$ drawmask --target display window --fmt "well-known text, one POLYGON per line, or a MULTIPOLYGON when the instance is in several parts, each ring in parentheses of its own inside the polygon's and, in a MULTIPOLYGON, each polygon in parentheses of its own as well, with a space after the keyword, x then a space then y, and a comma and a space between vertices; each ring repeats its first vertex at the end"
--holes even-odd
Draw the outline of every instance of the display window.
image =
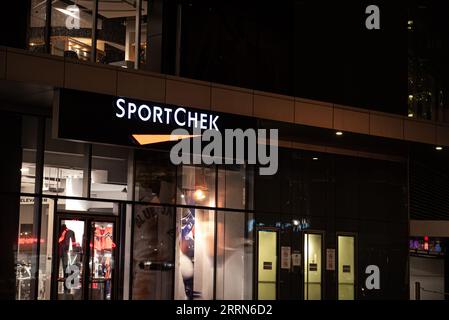
POLYGON ((217 211, 217 228, 216 232, 217 240, 217 248, 216 257, 217 261, 216 270, 216 299, 231 300, 243 300, 252 299, 253 277, 253 248, 254 244, 253 237, 253 230, 250 231, 248 221, 252 220, 252 214, 241 212, 217 211))
POLYGON ((174 247, 175 227, 174 222, 175 216, 173 208, 160 206, 136 205, 134 209, 133 226, 133 234, 132 287, 132 299, 137 300, 161 300, 172 299, 173 291, 174 265, 174 247))
POLYGON ((178 208, 176 216, 176 226, 175 269, 177 270, 175 276, 175 299, 182 300, 209 300, 214 298, 214 262, 215 222, 215 214, 214 210, 187 208, 178 208))

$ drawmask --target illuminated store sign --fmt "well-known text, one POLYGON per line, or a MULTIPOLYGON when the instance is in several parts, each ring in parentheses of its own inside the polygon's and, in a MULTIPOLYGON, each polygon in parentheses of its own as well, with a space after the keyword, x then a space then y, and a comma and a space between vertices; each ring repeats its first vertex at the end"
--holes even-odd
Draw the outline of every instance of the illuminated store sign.
POLYGON ((152 147, 166 150, 176 142, 168 138, 174 129, 186 129, 189 133, 189 137, 193 137, 193 131, 198 129, 219 131, 223 133, 227 129, 240 128, 244 130, 248 128, 257 129, 257 120, 249 117, 233 115, 190 107, 174 105, 151 101, 145 101, 128 97, 108 95, 63 88, 56 91, 55 98, 54 118, 58 120, 53 128, 58 138, 86 142, 133 146, 147 144, 146 140, 150 140, 152 147))
POLYGON ((116 98, 115 103, 115 117, 123 119, 130 119, 134 118, 144 122, 171 125, 175 125, 179 127, 196 128, 214 130, 218 130, 217 123, 219 116, 195 111, 189 111, 182 107, 173 108, 171 107, 162 107, 157 105, 145 104, 137 104, 128 100, 125 98, 116 98))

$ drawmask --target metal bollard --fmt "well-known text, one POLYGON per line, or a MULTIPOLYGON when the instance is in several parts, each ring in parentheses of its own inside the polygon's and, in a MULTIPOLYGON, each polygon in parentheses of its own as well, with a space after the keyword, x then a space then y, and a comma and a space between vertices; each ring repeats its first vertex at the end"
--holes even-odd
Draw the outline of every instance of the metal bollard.
POLYGON ((421 292, 420 282, 415 282, 415 300, 420 300, 420 290, 421 292))

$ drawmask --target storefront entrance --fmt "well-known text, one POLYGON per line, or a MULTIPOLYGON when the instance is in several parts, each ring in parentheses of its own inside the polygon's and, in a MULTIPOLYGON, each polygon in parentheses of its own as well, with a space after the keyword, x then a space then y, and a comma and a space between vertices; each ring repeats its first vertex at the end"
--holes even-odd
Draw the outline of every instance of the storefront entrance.
POLYGON ((116 270, 117 254, 117 221, 115 217, 92 214, 78 214, 58 212, 55 219, 54 250, 53 272, 52 287, 52 299, 67 300, 112 300, 116 298, 117 286, 117 274, 116 270))

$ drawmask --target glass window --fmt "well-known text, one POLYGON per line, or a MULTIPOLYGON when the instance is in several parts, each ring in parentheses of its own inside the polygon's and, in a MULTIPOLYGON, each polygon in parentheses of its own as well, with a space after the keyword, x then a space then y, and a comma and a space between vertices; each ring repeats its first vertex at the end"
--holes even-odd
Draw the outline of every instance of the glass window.
POLYGON ((233 166, 229 166, 218 168, 218 207, 238 209, 247 209, 249 210, 253 208, 252 198, 253 186, 253 172, 252 167, 244 165, 237 165, 233 166))
POLYGON ((354 250, 354 236, 338 236, 338 300, 354 300, 354 283, 355 279, 354 250))
POLYGON ((227 212, 219 211, 217 214, 217 254, 216 298, 225 300, 229 299, 234 300, 252 299, 252 284, 253 248, 252 232, 249 232, 248 225, 251 215, 240 212, 227 212))
POLYGON ((141 36, 141 48, 142 52, 140 61, 142 63, 140 68, 154 72, 161 72, 161 61, 162 39, 163 0, 154 0, 152 1, 142 1, 142 13, 141 36))
POLYGON ((151 300, 172 299, 174 270, 174 230, 175 226, 174 221, 174 208, 158 206, 136 205, 135 207, 133 223, 134 232, 133 247, 133 260, 132 299, 139 300, 151 300))
POLYGON ((48 198, 43 198, 42 201, 41 227, 40 236, 41 240, 40 244, 39 267, 38 300, 48 300, 52 297, 50 296, 51 282, 52 266, 53 246, 53 227, 55 207, 55 201, 48 198))
POLYGON ((58 199, 57 206, 58 211, 66 212, 81 213, 97 214, 106 215, 119 215, 120 209, 119 204, 115 202, 103 201, 96 201, 76 199, 58 199))
POLYGON ((38 119, 34 117, 22 116, 22 156, 21 179, 21 193, 34 193, 35 191, 36 158, 37 150, 36 152, 37 144, 38 119))
POLYGON ((51 38, 50 40, 51 54, 82 60, 89 61, 92 53, 92 23, 93 19, 92 12, 94 0, 74 1, 67 1, 58 0, 52 1, 51 16, 51 38))
POLYGON ((176 256, 175 261, 175 299, 182 300, 208 300, 213 299, 214 277, 214 236, 215 232, 214 211, 189 208, 178 208, 176 219, 176 243, 175 252, 176 256))
POLYGON ((35 295, 41 300, 46 300, 50 299, 51 276, 51 258, 53 254, 52 249, 53 233, 52 235, 53 225, 54 201, 47 198, 42 198, 42 206, 40 236, 38 235, 35 227, 36 219, 37 202, 39 198, 21 196, 20 204, 19 230, 16 263, 16 300, 33 300, 35 295), (35 275, 38 268, 38 277, 37 290, 35 289, 35 275), (36 260, 37 248, 38 243, 40 246, 38 261, 36 260))
POLYGON ((115 0, 116 1, 106 0, 99 0, 98 5, 97 34, 97 44, 96 42, 97 54, 96 61, 102 63, 125 67, 132 67, 132 62, 134 61, 135 25, 136 10, 135 1, 115 0))
POLYGON ((31 15, 30 20, 29 37, 29 42, 28 44, 30 51, 44 53, 46 49, 45 42, 45 33, 46 15, 46 11, 47 1, 39 0, 31 0, 31 6, 30 13, 31 15))
POLYGON ((35 280, 33 266, 36 263, 33 260, 36 255, 36 244, 39 240, 34 230, 35 205, 35 201, 38 201, 37 198, 27 197, 20 197, 20 204, 19 229, 16 262, 16 300, 33 300, 33 291, 32 287, 35 280))
MULTIPOLYGON (((83 183, 84 169, 86 165, 86 148, 84 144, 60 140, 51 138, 51 122, 49 119, 46 126, 46 138, 45 143, 44 166, 43 193, 46 194, 79 197, 83 196, 83 183)), ((75 210, 80 208, 70 206, 76 203, 67 199, 67 210, 75 210)))
POLYGON ((135 150, 135 163, 136 167, 135 172, 135 200, 140 201, 162 203, 175 203, 176 174, 176 167, 170 163, 169 154, 165 152, 150 151, 144 150, 135 150))
POLYGON ((91 175, 91 197, 94 198, 110 199, 123 200, 127 200, 128 190, 127 182, 128 170, 128 157, 130 149, 97 145, 92 145, 92 160, 91 164, 92 168, 91 175))
POLYGON ((177 203, 185 205, 193 205, 211 207, 215 207, 215 167, 197 166, 190 166, 186 165, 178 168, 178 177, 177 192, 178 196, 177 203))

